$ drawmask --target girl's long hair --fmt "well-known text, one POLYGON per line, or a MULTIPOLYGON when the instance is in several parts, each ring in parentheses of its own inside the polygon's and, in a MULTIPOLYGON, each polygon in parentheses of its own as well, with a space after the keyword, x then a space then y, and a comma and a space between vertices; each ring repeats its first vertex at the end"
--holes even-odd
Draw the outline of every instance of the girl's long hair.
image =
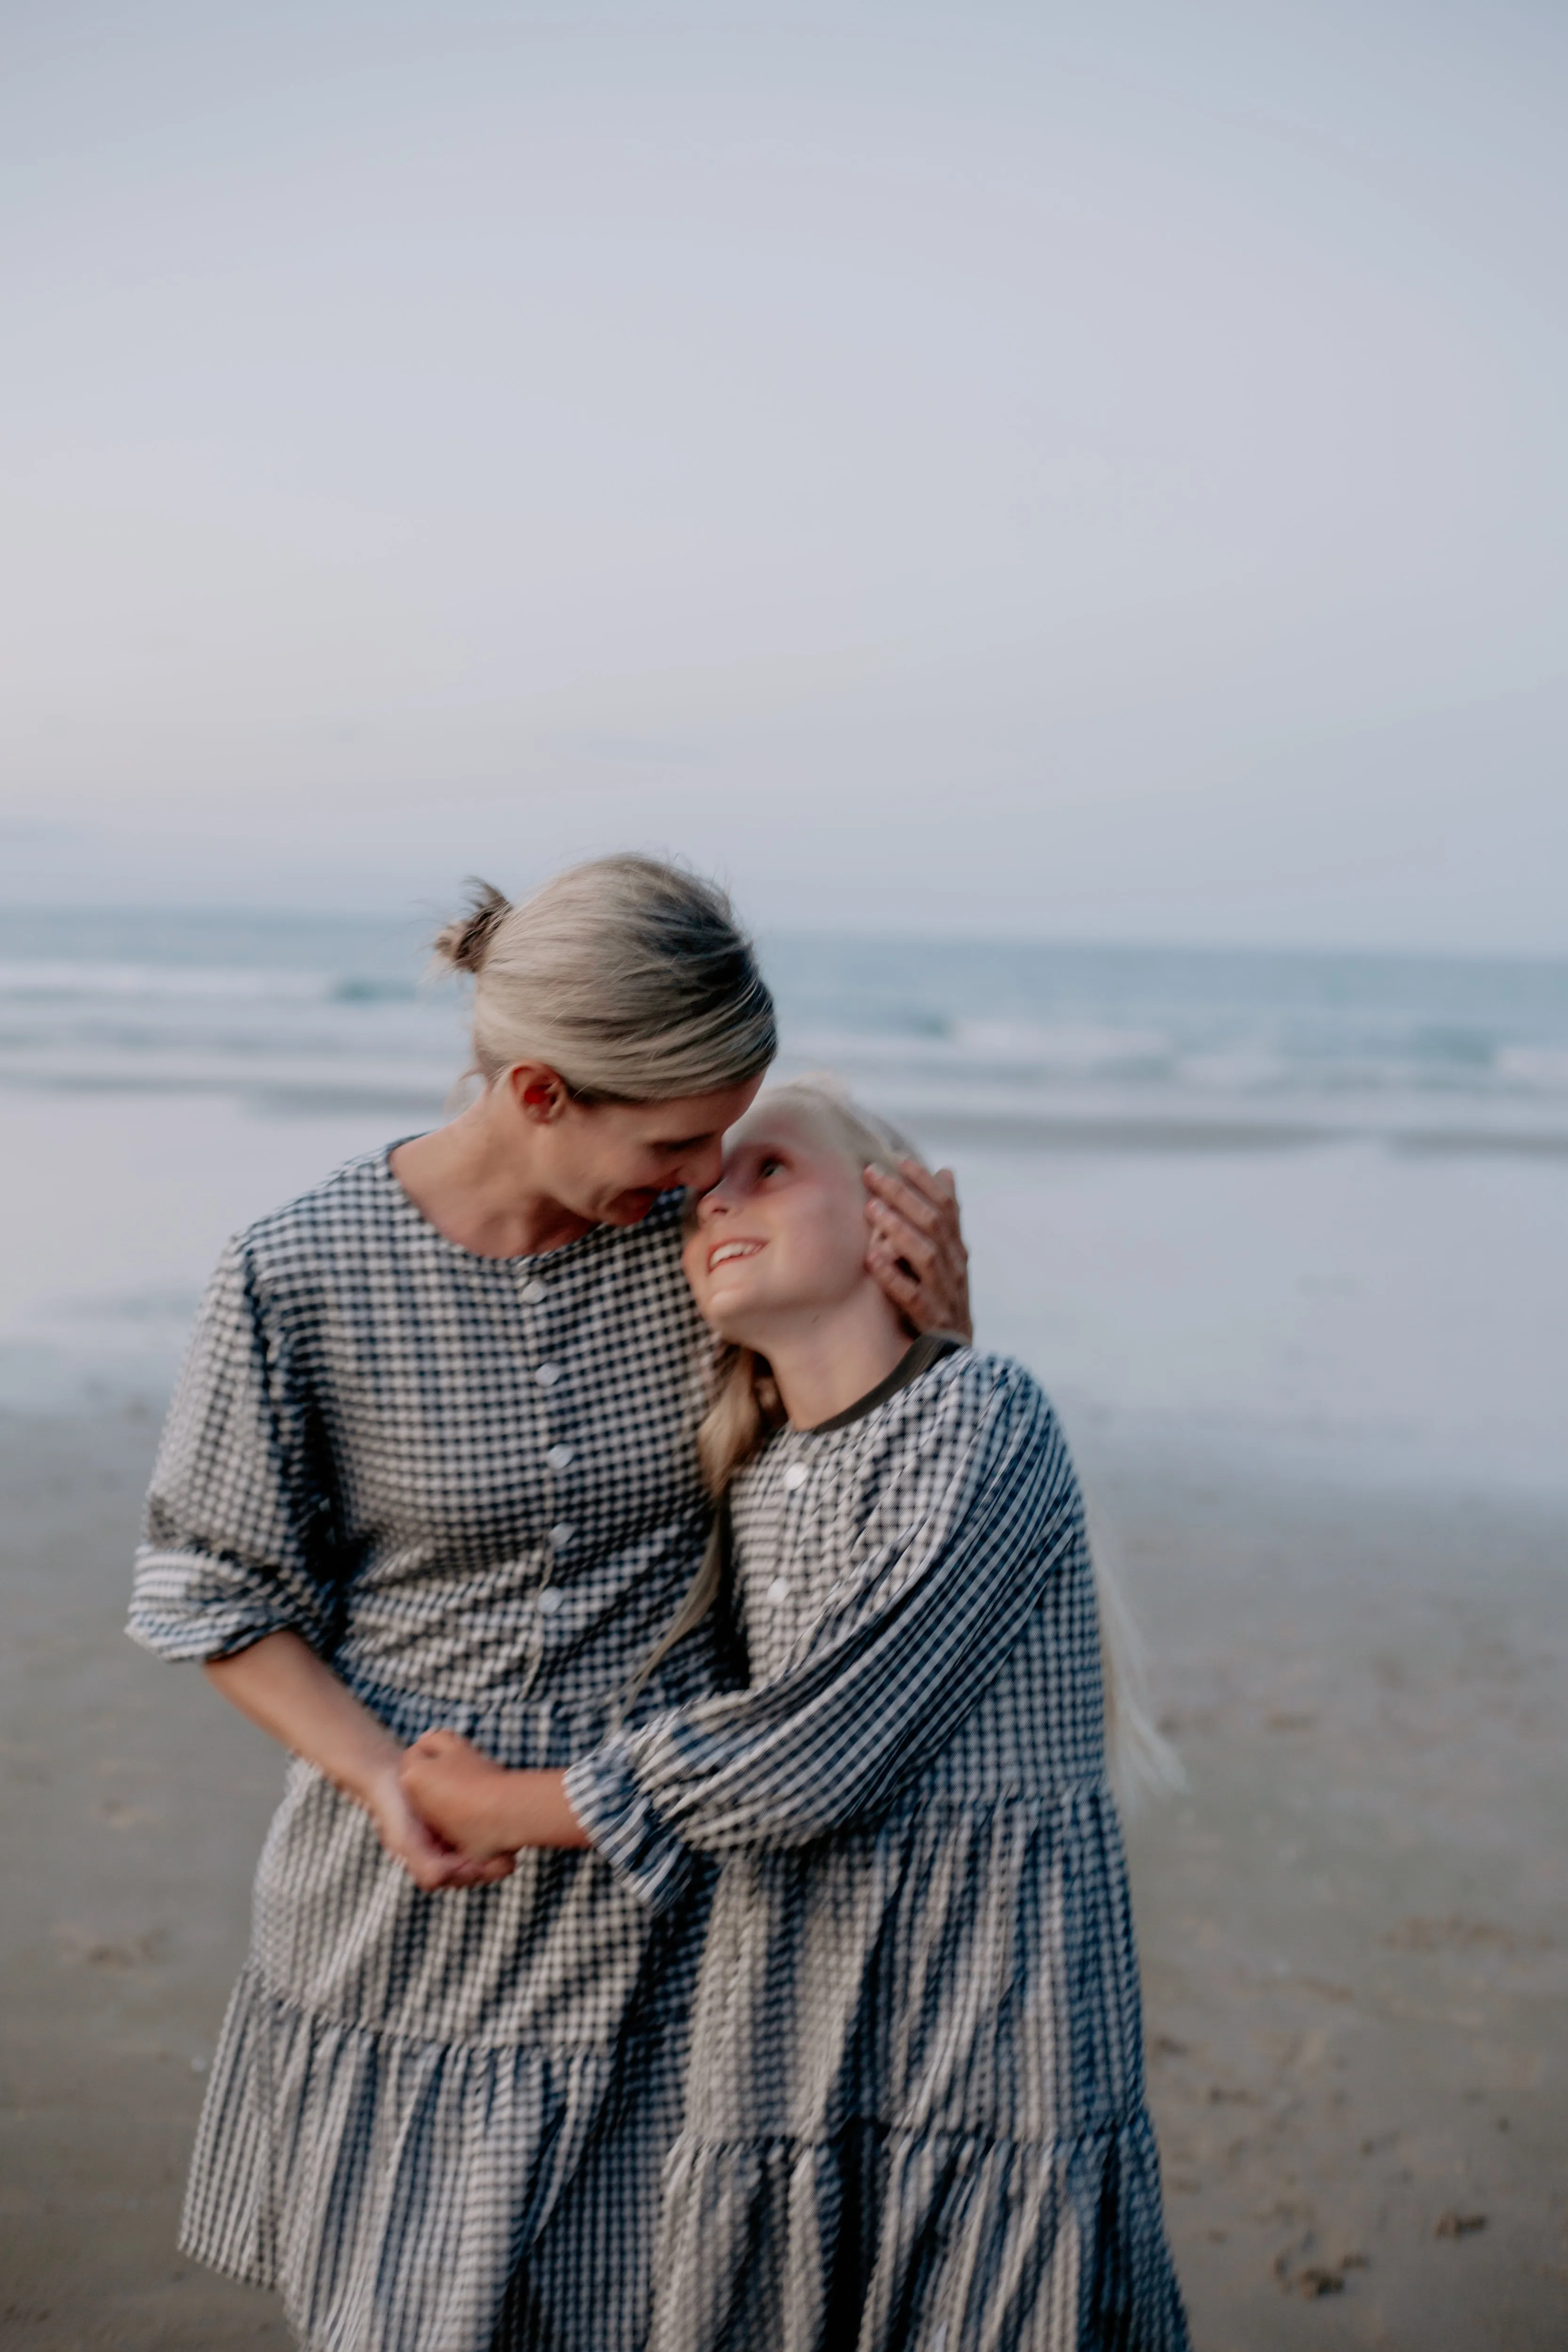
MULTIPOLYGON (((721 1342, 713 1358, 708 1407, 697 1432, 697 1446, 705 1484, 716 1507, 713 1527, 700 1570, 672 1622, 644 1662, 627 1696, 627 1704, 670 1650, 708 1615, 721 1593, 726 1566, 728 1488, 740 1467, 760 1451, 785 1418, 767 1360, 749 1348, 721 1342)), ((1144 1797, 1178 1789, 1185 1782, 1179 1759, 1152 1719, 1147 1704, 1143 1644, 1128 1605, 1096 1542, 1091 1553, 1101 1663, 1108 1769, 1119 1800, 1131 1811, 1144 1797)), ((890 1172, 900 1159, 919 1156, 910 1142, 889 1122, 858 1104, 830 1076, 812 1075, 766 1090, 765 1104, 801 1108, 861 1170, 871 1165, 890 1172)))

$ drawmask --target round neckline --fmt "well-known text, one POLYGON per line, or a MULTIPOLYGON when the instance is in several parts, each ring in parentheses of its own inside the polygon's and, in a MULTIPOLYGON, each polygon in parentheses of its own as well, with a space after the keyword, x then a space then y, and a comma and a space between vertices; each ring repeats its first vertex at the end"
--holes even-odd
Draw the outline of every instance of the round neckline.
POLYGON ((662 1196, 635 1226, 620 1227, 599 1223, 574 1240, 549 1251, 511 1255, 498 1255, 471 1250, 439 1229, 407 1192, 391 1167, 391 1157, 405 1143, 420 1139, 418 1133, 394 1139, 375 1155, 374 1163, 402 1211, 428 1242, 467 1263, 479 1266, 510 1269, 538 1266, 557 1266, 603 1242, 606 1235, 644 1234, 660 1219, 666 1200, 675 1201, 675 1193, 662 1196))
POLYGON ((837 1413, 818 1423, 790 1431, 791 1436, 806 1441, 830 1436, 850 1428, 868 1417, 930 1370, 963 1350, 969 1343, 954 1333, 937 1331, 917 1335, 898 1362, 881 1381, 837 1413))

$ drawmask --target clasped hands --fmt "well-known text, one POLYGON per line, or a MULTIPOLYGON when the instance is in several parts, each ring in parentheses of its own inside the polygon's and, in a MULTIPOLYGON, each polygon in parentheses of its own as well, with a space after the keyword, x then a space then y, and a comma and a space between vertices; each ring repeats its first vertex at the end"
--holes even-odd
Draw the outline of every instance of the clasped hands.
POLYGON ((456 1732, 439 1728, 426 1731, 403 1755, 397 1770, 400 1796, 413 1816, 449 1858, 437 1885, 460 1887, 490 1883, 510 1874, 520 1848, 582 1849, 591 1842, 566 1797, 562 1769, 504 1769, 456 1732))

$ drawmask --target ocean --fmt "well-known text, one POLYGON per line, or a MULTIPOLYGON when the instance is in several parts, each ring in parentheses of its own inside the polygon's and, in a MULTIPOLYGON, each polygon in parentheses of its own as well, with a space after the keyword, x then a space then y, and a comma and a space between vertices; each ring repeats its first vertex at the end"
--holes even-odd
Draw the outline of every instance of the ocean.
MULTIPOLYGON (((831 1068, 957 1171, 972 1249, 981 1338, 1026 1357, 1050 1384, 1081 1449, 1131 1443, 1258 1452, 1336 1474, 1486 1486, 1568 1484, 1568 1389, 1560 1357, 1568 1315, 1568 962, 1047 944, 784 937, 763 942, 782 1018, 784 1069, 831 1068)), ((466 1063, 462 991, 423 971, 434 909, 396 919, 0 909, 0 1093, 8 1245, 0 1263, 0 1402, 17 1411, 131 1394, 155 1404, 166 1389, 206 1272, 226 1234, 350 1155, 438 1120, 466 1063)))

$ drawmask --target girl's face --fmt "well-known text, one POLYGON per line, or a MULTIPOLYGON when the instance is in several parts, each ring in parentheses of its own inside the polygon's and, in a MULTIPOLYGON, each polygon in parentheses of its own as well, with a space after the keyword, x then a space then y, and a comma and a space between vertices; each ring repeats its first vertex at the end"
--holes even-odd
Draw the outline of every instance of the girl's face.
POLYGON ((840 1305, 867 1281, 865 1192, 860 1169, 809 1115, 798 1107, 763 1104, 728 1138, 721 1177, 698 1202, 682 1263, 703 1318, 723 1338, 762 1349, 782 1321, 809 1321, 840 1305))

